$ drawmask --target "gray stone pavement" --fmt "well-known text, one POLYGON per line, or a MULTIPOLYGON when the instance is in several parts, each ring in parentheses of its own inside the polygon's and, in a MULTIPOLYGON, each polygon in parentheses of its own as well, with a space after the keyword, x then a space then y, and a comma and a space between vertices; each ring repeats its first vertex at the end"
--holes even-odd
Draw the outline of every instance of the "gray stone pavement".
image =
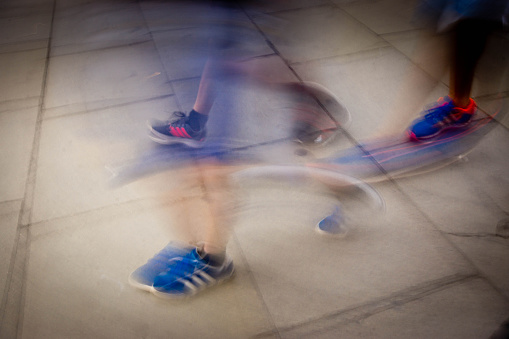
MULTIPOLYGON (((0 235, 1 338, 487 338, 509 315, 509 239, 497 235, 497 225, 509 224, 509 121, 505 115, 465 160, 433 172, 374 184, 386 201, 386 213, 356 214, 346 239, 329 239, 314 233, 313 226, 333 208, 332 198, 311 187, 261 179, 241 187, 241 202, 235 212, 235 231, 227 250, 236 262, 237 274, 233 280, 188 300, 167 302, 128 286, 127 275, 178 235, 174 229, 188 220, 199 220, 206 207, 203 188, 196 182, 186 180, 186 168, 170 170, 112 190, 105 167, 153 146, 146 136, 145 119, 167 117, 172 111, 191 109, 205 58, 202 47, 207 39, 195 22, 210 20, 210 13, 190 1, 3 0, 0 5, 0 235)), ((349 138, 341 136, 323 150, 316 150, 317 156, 343 149, 370 136, 388 115, 404 80, 409 77, 418 84, 412 91, 429 91, 428 103, 447 92, 447 80, 434 78, 428 71, 429 64, 414 56, 420 30, 411 24, 415 3, 404 0, 280 0, 241 11, 238 18, 250 36, 246 41, 246 63, 265 64, 277 80, 310 80, 328 87, 348 107, 352 115, 349 138)), ((242 143, 282 161, 294 151, 293 145, 261 145, 274 136, 274 127, 283 128, 286 120, 271 113, 284 103, 274 92, 224 86, 214 111, 233 104, 242 113, 242 143)), ((476 76, 474 95, 482 109, 490 113, 501 103, 508 109, 508 35, 498 34, 493 37, 476 76)))

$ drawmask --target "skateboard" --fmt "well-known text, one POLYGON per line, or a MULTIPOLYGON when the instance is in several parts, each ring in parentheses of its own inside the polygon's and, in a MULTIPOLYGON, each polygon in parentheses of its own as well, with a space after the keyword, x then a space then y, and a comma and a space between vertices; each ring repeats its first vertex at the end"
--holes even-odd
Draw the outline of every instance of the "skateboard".
POLYGON ((413 141, 405 134, 368 141, 351 148, 338 152, 332 156, 318 161, 309 166, 322 167, 361 179, 368 182, 375 182, 392 178, 396 178, 414 175, 432 171, 448 165, 465 157, 482 139, 496 124, 494 117, 479 111, 474 116, 469 124, 463 127, 446 130, 430 141, 413 141))

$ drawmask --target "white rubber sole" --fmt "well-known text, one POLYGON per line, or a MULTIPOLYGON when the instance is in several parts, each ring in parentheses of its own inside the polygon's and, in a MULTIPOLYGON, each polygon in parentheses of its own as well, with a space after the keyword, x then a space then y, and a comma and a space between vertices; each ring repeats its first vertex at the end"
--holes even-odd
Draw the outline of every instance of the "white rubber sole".
POLYGON ((190 293, 175 294, 167 293, 159 291, 152 287, 150 288, 150 292, 157 297, 168 300, 180 300, 195 296, 196 295, 201 292, 229 281, 234 277, 235 273, 235 269, 233 269, 231 274, 221 279, 217 280, 213 283, 201 286, 201 287, 191 291, 190 293))
POLYGON ((129 285, 133 287, 144 291, 151 292, 153 288, 151 287, 153 286, 149 285, 142 284, 136 281, 132 278, 132 274, 128 277, 128 281, 129 285))

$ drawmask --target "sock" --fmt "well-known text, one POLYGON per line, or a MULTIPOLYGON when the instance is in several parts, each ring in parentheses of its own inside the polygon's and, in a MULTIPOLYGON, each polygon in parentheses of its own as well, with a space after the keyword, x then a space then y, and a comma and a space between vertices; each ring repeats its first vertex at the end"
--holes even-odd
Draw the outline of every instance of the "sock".
POLYGON ((202 114, 197 112, 193 109, 190 113, 189 116, 188 123, 193 130, 198 131, 204 128, 205 124, 206 124, 208 119, 208 115, 202 114))
POLYGON ((198 255, 211 266, 218 266, 222 265, 225 259, 226 253, 227 252, 223 252, 216 254, 206 253, 202 248, 198 248, 197 251, 198 255))

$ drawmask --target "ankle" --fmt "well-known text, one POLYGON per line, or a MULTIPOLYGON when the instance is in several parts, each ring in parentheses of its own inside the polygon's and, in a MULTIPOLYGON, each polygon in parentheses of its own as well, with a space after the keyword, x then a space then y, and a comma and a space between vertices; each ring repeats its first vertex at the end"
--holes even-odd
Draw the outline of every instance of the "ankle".
POLYGON ((202 259, 212 266, 220 266, 222 265, 224 261, 226 256, 226 252, 211 253, 207 252, 202 248, 197 248, 197 252, 201 259, 202 259))
POLYGON ((473 101, 470 97, 464 98, 455 98, 451 97, 452 102, 454 105, 454 106, 465 109, 472 105, 473 101))
POLYGON ((194 130, 197 131, 202 130, 205 126, 208 120, 208 115, 204 114, 202 114, 193 109, 190 113, 188 119, 189 126, 194 130))

